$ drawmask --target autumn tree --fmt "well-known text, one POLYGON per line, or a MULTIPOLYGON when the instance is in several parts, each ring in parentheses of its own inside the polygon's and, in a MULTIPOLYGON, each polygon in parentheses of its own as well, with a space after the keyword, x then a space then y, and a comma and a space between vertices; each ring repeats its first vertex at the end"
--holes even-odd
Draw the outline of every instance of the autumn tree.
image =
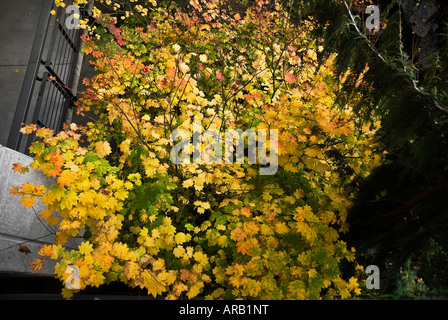
POLYGON ((95 7, 93 13, 95 24, 84 21, 80 25, 89 29, 83 49, 89 56, 98 75, 84 81, 88 87, 79 100, 78 113, 97 111, 100 120, 82 126, 72 123, 59 133, 30 124, 21 129, 23 133, 36 133, 37 139, 30 148, 35 158, 29 166, 58 181, 48 189, 30 184, 12 188, 11 193, 21 196, 24 205, 31 205, 38 196, 47 207, 40 215, 49 224, 59 224, 54 245, 44 245, 40 251, 41 258, 31 266, 37 271, 45 259, 56 259, 55 275, 64 284, 68 277, 67 266, 79 267, 80 288, 63 288, 64 297, 90 286, 99 286, 116 281, 144 289, 153 296, 162 295, 169 299, 202 296, 212 299, 316 299, 360 295, 362 268, 355 262, 355 250, 341 240, 340 235, 348 230, 347 214, 359 182, 382 162, 382 154, 376 152, 372 136, 380 125, 376 120, 360 122, 353 111, 355 99, 333 109, 340 83, 333 68, 334 54, 319 62, 318 57, 324 48, 308 36, 313 27, 311 22, 299 27, 293 24, 281 5, 257 1, 243 12, 221 2, 192 0, 187 11, 154 1, 130 2, 128 6, 112 1, 101 1, 112 12, 108 14, 95 7), (237 152, 215 147, 218 138, 228 129, 255 130, 258 140, 264 135, 266 155, 278 157, 278 168, 270 174, 260 174, 267 164, 258 152, 255 164, 249 161, 250 140, 244 140, 245 153, 243 163, 195 161, 189 157, 196 152, 210 156, 235 157, 237 152), (184 151, 191 162, 175 163, 171 154, 180 137, 173 137, 174 130, 182 130, 184 140, 194 142, 184 151), (82 244, 75 251, 64 248, 67 239, 83 236, 82 244), (346 261, 357 271, 344 277, 340 266, 346 261), (200 134, 203 144, 194 144, 195 132, 200 134), (219 134, 207 137, 211 131, 219 134))

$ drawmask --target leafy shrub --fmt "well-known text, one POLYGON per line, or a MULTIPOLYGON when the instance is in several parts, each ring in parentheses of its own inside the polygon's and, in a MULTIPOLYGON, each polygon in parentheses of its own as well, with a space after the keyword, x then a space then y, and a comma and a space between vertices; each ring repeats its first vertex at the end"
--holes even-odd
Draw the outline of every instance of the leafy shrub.
MULTIPOLYGON (((193 0, 187 13, 158 4, 137 5, 121 19, 94 9, 97 26, 84 37, 84 51, 89 55, 98 75, 84 82, 89 86, 80 100, 77 112, 82 114, 90 109, 99 113, 99 120, 82 127, 73 123, 57 134, 32 124, 21 129, 23 133, 36 133, 37 139, 29 150, 35 155, 30 167, 58 180, 48 191, 42 186, 13 187, 12 193, 21 196, 30 207, 38 196, 48 208, 40 216, 49 224, 59 224, 54 245, 44 245, 39 252, 42 257, 32 263, 34 270, 40 269, 45 259, 56 259, 55 275, 64 283, 68 279, 67 265, 79 267, 80 289, 63 287, 64 297, 90 286, 98 286, 116 281, 146 289, 152 296, 163 295, 170 299, 201 296, 214 299, 314 299, 338 296, 345 298, 361 292, 356 276, 344 281, 340 265, 344 260, 354 264, 355 250, 339 239, 339 233, 348 230, 345 218, 358 182, 380 163, 380 156, 373 152, 372 134, 377 124, 359 124, 348 105, 343 109, 332 108, 339 82, 333 75, 332 58, 318 65, 319 43, 306 39, 311 23, 299 29, 291 24, 288 16, 278 4, 268 10, 260 0, 243 12, 217 6, 217 1, 200 2, 193 0), (276 129, 279 136, 268 135, 266 146, 278 146, 278 169, 274 174, 262 175, 263 159, 251 164, 246 153, 244 163, 212 164, 203 161, 187 164, 174 164, 169 154, 177 142, 171 139, 172 131, 182 129, 193 137, 193 123, 200 123, 200 132, 213 129, 223 134, 226 129, 256 130, 276 129), (75 250, 64 248, 66 240, 80 235, 84 237, 82 244, 75 250)), ((272 157, 277 150, 267 147, 272 157)), ((118 12, 120 7, 106 0, 118 12)))

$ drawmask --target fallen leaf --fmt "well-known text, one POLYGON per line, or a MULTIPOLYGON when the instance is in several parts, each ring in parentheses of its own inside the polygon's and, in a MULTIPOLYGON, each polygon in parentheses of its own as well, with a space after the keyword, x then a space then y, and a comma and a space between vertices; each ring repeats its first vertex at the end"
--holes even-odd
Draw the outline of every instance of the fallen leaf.
POLYGON ((30 254, 31 252, 29 248, 23 245, 20 245, 18 251, 26 254, 30 254))
POLYGON ((36 258, 38 259, 35 259, 31 262, 30 262, 29 266, 33 273, 34 273, 41 270, 43 266, 43 262, 41 258, 36 258))

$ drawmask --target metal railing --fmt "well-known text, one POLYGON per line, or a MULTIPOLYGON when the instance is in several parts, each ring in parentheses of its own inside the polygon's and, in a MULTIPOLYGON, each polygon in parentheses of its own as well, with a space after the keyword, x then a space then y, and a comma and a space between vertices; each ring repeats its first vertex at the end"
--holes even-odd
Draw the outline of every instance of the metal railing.
MULTIPOLYGON (((7 143, 7 147, 23 153, 28 154, 29 147, 36 137, 32 135, 26 136, 19 132, 23 124, 35 123, 39 126, 52 129, 55 133, 59 131, 66 120, 68 110, 73 107, 76 100, 76 94, 72 92, 71 88, 74 80, 75 70, 81 45, 80 37, 84 29, 66 27, 66 19, 71 18, 63 7, 55 7, 54 0, 44 0, 26 72, 7 143), (56 10, 56 15, 50 15, 51 10, 56 10)), ((65 1, 66 5, 70 5, 73 1, 65 1)), ((81 19, 86 13, 81 11, 81 19)))

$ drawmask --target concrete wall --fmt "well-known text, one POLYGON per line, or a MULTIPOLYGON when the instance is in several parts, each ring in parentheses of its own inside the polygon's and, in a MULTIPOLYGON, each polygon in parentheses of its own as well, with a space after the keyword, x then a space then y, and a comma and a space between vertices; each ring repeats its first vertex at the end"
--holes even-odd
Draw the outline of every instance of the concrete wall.
MULTIPOLYGON (((39 247, 45 244, 53 243, 54 233, 57 227, 44 225, 39 217, 40 212, 46 207, 38 201, 33 207, 25 209, 19 202, 20 198, 9 194, 9 189, 14 185, 20 185, 27 182, 44 185, 48 188, 54 183, 54 180, 48 178, 38 171, 31 171, 26 174, 15 173, 12 169, 12 165, 18 162, 25 166, 32 162, 32 158, 0 145, 0 272, 30 274, 29 263, 38 256, 39 247), (19 251, 20 245, 26 246, 32 252, 28 254, 19 251)), ((37 275, 53 275, 53 269, 54 263, 48 261, 37 275)), ((72 241, 68 247, 77 247, 78 243, 72 241)))

